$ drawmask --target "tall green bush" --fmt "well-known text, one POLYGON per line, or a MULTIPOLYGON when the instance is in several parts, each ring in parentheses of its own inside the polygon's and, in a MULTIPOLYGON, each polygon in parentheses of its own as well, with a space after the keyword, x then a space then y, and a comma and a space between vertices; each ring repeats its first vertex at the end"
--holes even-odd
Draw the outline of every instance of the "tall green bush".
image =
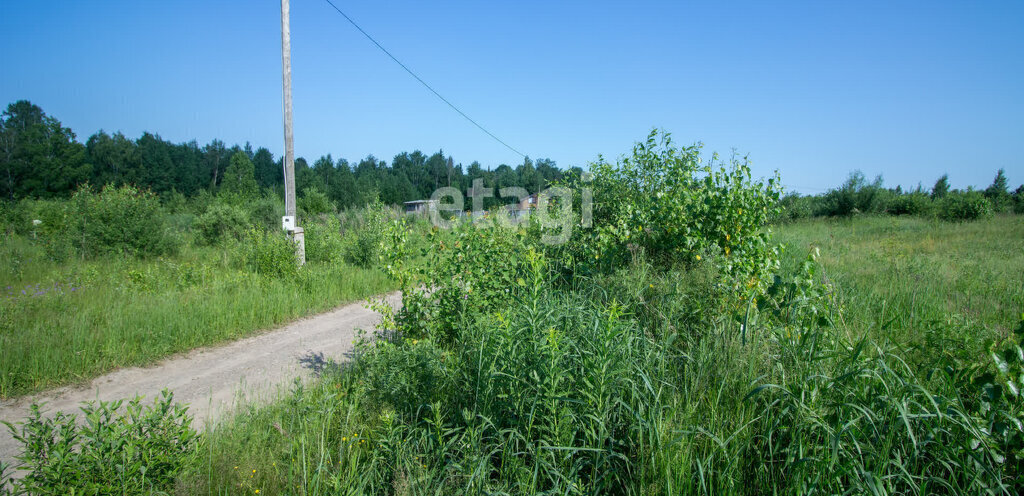
POLYGON ((276 230, 266 231, 251 229, 247 233, 245 246, 246 254, 245 259, 250 269, 258 274, 269 277, 292 277, 298 274, 299 267, 294 242, 282 231, 276 230))
POLYGON ((315 220, 305 223, 305 244, 307 261, 312 262, 334 263, 343 259, 345 247, 340 230, 340 223, 337 216, 331 215, 319 220, 315 220))
POLYGON ((300 211, 306 216, 316 216, 324 214, 333 214, 337 212, 337 207, 328 197, 328 196, 317 188, 312 187, 305 190, 302 196, 298 198, 297 205, 300 211))
POLYGON ((939 217, 948 221, 971 221, 986 218, 991 216, 993 212, 991 203, 981 193, 974 191, 956 192, 948 194, 942 201, 939 208, 939 217))
POLYGON ((631 155, 614 164, 601 160, 591 165, 593 179, 572 184, 577 191, 592 187, 593 201, 592 228, 582 230, 579 236, 574 235, 570 245, 575 263, 600 268, 613 268, 630 259, 638 248, 660 265, 696 261, 702 257, 715 256, 726 274, 757 279, 771 271, 776 261, 774 249, 769 242, 768 222, 778 217, 780 188, 778 177, 754 181, 748 161, 734 158, 722 164, 715 155, 708 164, 703 164, 699 145, 675 147, 669 134, 655 130, 642 142, 636 144, 631 155))
POLYGON ((212 245, 227 240, 241 240, 251 225, 247 212, 240 207, 224 203, 213 203, 207 211, 197 218, 193 225, 197 236, 197 240, 204 244, 212 245))
POLYGON ((178 248, 180 241, 169 227, 157 196, 150 192, 127 185, 119 187, 107 186, 96 194, 87 186, 80 187, 72 197, 67 223, 70 242, 85 257, 94 257, 111 253, 121 253, 141 256, 170 254, 178 248))
POLYGON ((888 193, 882 186, 883 182, 880 176, 870 183, 866 179, 862 172, 855 170, 841 187, 829 191, 822 198, 818 215, 835 216, 850 216, 855 214, 876 213, 884 212, 887 205, 888 193))
POLYGON ((894 195, 889 202, 887 208, 888 213, 895 215, 926 215, 931 211, 932 205, 932 201, 928 195, 924 193, 907 193, 909 194, 894 195))

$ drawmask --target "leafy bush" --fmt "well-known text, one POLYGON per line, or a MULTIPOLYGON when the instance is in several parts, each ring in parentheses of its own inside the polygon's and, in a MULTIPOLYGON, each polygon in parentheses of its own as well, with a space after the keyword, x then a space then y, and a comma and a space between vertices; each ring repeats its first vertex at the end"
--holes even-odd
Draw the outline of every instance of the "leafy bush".
POLYGON ((315 187, 311 187, 306 189, 301 197, 297 201, 297 207, 303 213, 305 217, 315 216, 323 214, 333 214, 337 212, 337 207, 325 194, 315 187))
POLYGON ((292 277, 298 274, 298 264, 294 242, 282 231, 265 231, 250 229, 247 234, 246 239, 247 248, 246 261, 251 270, 258 274, 270 277, 292 277))
POLYGON ((378 201, 366 207, 362 221, 345 232, 344 239, 344 258, 346 262, 361 267, 370 267, 378 263, 381 243, 384 239, 385 227, 390 221, 390 211, 378 201))
POLYGON ((891 215, 924 215, 928 213, 932 206, 932 202, 928 194, 922 193, 908 193, 910 194, 897 195, 893 196, 889 202, 887 210, 891 215))
POLYGON ((70 240, 84 257, 94 257, 110 253, 123 253, 133 255, 162 255, 175 252, 181 242, 168 226, 166 216, 162 210, 158 197, 149 191, 143 191, 131 186, 106 186, 98 193, 93 193, 87 184, 75 192, 71 200, 67 223, 70 240))
POLYGON ((304 226, 305 234, 306 257, 307 261, 314 262, 333 263, 341 260, 344 255, 345 246, 340 231, 340 222, 336 216, 327 216, 323 220, 309 222, 304 226))
POLYGON ((716 155, 708 165, 701 165, 700 145, 676 148, 668 135, 654 130, 644 142, 635 144, 632 155, 612 164, 602 160, 591 165, 593 183, 579 181, 573 189, 593 188, 593 226, 569 241, 571 263, 604 271, 619 266, 640 249, 656 264, 664 266, 679 262, 693 262, 703 256, 716 255, 724 275, 732 276, 746 283, 748 278, 758 279, 772 270, 777 260, 774 247, 769 244, 768 221, 778 216, 780 187, 778 177, 756 182, 752 180, 749 163, 734 158, 720 167, 716 155))
POLYGON ((84 424, 78 425, 75 416, 58 412, 54 418, 43 417, 38 405, 32 404, 30 417, 24 421, 19 429, 7 423, 15 440, 21 443, 25 453, 18 458, 28 474, 14 484, 16 492, 59 495, 72 494, 137 494, 173 491, 177 475, 194 459, 198 440, 186 408, 173 403, 173 394, 166 390, 151 406, 143 406, 139 397, 129 401, 122 410, 122 401, 89 403, 82 407, 84 424))
POLYGON ((237 240, 242 238, 250 227, 250 221, 247 213, 240 207, 223 203, 215 203, 195 221, 194 226, 200 242, 212 245, 231 239, 237 240))
POLYGON ((1019 186, 1013 196, 1013 203, 1014 201, 1013 210, 1014 212, 1020 214, 1024 214, 1024 185, 1019 186))
POLYGON ((992 216, 992 204, 981 193, 974 191, 958 192, 948 194, 942 201, 939 208, 939 217, 948 221, 971 221, 986 218, 992 216))
POLYGON ((283 203, 276 195, 268 194, 248 204, 248 209, 250 216, 251 222, 258 227, 270 230, 282 228, 282 217, 285 211, 283 203))
POLYGON ((882 178, 879 176, 869 184, 861 171, 854 171, 840 188, 831 190, 822 197, 818 215, 835 216, 849 216, 860 213, 878 213, 885 212, 888 192, 882 186, 882 178))
POLYGON ((784 196, 780 201, 780 214, 779 219, 785 221, 792 221, 810 218, 814 216, 817 208, 818 199, 813 196, 803 196, 796 193, 792 193, 784 196))

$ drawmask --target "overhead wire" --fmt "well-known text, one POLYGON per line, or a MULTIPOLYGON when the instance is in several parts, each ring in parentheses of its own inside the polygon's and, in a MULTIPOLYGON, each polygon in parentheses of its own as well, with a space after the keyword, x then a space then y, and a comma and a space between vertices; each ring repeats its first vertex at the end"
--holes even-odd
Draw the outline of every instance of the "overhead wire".
POLYGON ((380 50, 444 103, 476 127, 499 143, 518 155, 525 158, 527 156, 513 147, 477 122, 442 95, 397 58, 361 27, 349 16, 330 0, 324 0, 380 50))

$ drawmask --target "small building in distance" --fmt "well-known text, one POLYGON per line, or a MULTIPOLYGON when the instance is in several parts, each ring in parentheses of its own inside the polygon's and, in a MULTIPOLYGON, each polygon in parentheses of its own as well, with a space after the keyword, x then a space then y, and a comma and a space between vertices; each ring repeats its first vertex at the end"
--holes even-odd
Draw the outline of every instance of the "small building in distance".
POLYGON ((516 223, 526 221, 529 217, 532 210, 538 207, 538 196, 536 193, 522 198, 515 203, 505 206, 507 214, 512 221, 516 223))
POLYGON ((426 216, 430 214, 430 212, 437 210, 438 200, 416 200, 412 201, 404 202, 404 210, 405 214, 426 216))
POLYGON ((516 205, 516 210, 527 211, 531 209, 536 208, 538 200, 538 194, 534 193, 523 198, 518 201, 516 205))

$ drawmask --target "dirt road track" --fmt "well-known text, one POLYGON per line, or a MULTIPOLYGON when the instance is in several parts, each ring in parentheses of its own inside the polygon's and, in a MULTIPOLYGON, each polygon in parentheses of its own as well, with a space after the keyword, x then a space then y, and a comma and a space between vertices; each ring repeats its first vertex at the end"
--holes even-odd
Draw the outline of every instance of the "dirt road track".
MULTIPOLYGON (((360 302, 293 322, 275 330, 216 347, 196 350, 164 361, 150 367, 121 369, 93 380, 87 387, 64 387, 27 397, 0 402, 0 420, 16 423, 27 416, 31 402, 45 402, 45 412, 77 412, 81 402, 99 399, 105 401, 130 398, 141 394, 151 401, 166 387, 173 391, 177 402, 189 404, 196 428, 201 428, 204 421, 217 419, 240 401, 251 402, 266 398, 298 377, 309 377, 312 373, 300 365, 299 359, 315 354, 341 361, 351 349, 358 329, 371 331, 380 316, 360 302)), ((0 424, 0 460, 13 464, 19 448, 6 427, 0 424)), ((397 292, 386 297, 394 304, 401 298, 397 292)))

